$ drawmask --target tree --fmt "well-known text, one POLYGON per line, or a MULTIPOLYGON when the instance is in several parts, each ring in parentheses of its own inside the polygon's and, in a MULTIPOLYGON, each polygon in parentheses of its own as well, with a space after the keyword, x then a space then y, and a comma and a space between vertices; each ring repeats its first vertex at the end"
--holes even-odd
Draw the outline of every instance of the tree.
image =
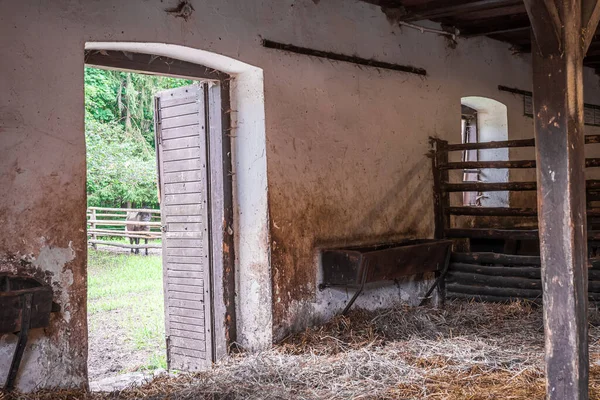
POLYGON ((156 186, 157 180, 153 115, 154 109, 154 94, 159 91, 191 84, 190 80, 90 68, 85 68, 85 108, 87 159, 87 183, 88 205, 97 206, 120 207, 129 202, 138 206, 157 207, 158 202, 156 186))

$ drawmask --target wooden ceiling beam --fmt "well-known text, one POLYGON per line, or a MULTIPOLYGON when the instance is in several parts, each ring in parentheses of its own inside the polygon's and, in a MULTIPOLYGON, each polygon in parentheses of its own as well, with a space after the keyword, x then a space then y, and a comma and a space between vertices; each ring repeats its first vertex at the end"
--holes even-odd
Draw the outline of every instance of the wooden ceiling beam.
POLYGON ((472 12, 488 10, 501 9, 505 7, 510 7, 522 4, 522 0, 476 0, 463 3, 460 3, 455 0, 435 0, 418 6, 406 7, 405 11, 406 15, 401 19, 404 21, 412 21, 450 17, 472 12))
POLYGON ((562 25, 556 4, 553 0, 523 0, 530 20, 533 33, 536 39, 536 43, 540 48, 541 53, 545 55, 558 52, 561 46, 560 33, 562 25))
POLYGON ((589 47, 595 35, 598 24, 600 20, 600 1, 596 0, 582 0, 581 6, 582 20, 582 28, 584 45, 583 49, 585 54, 589 47))
POLYGON ((503 34, 515 32, 526 31, 530 30, 530 23, 526 14, 521 16, 511 16, 499 18, 494 18, 482 20, 476 23, 466 24, 457 24, 462 36, 465 37, 471 37, 493 35, 503 34))

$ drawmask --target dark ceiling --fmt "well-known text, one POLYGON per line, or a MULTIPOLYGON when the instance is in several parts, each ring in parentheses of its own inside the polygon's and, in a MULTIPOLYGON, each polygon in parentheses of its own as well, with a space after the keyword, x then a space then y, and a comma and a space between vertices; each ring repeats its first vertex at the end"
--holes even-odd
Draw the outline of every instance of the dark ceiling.
MULTIPOLYGON (((460 32, 460 36, 467 37, 485 36, 512 44, 514 52, 530 52, 530 26, 523 0, 382 0, 362 0, 369 3, 381 6, 382 10, 390 17, 400 21, 411 22, 423 20, 432 20, 451 30, 456 27, 460 32)), ((597 32, 584 60, 584 65, 600 70, 600 37, 597 32)))

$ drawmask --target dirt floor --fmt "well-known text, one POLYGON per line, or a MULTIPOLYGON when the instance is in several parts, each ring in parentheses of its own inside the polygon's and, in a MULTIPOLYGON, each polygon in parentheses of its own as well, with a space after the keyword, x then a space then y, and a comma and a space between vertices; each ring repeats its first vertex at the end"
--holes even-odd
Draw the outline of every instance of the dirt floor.
MULTIPOLYGON (((400 307, 376 312, 353 311, 349 317, 339 317, 324 326, 290 337, 270 350, 257 354, 238 354, 207 372, 193 375, 167 376, 157 378, 150 384, 116 393, 96 393, 92 395, 75 392, 57 392, 16 397, 22 399, 279 399, 538 399, 544 398, 543 359, 543 333, 541 309, 528 303, 514 303, 506 305, 474 303, 456 301, 448 304, 445 310, 400 307)), ((590 309, 590 399, 600 399, 600 312, 590 309)))

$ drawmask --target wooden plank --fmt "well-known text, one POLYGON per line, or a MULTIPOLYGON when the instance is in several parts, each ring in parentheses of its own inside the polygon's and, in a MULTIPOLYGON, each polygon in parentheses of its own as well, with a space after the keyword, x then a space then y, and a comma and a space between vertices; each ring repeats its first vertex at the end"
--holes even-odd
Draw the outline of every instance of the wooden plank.
MULTIPOLYGON (((151 213, 160 214, 161 211, 158 209, 145 209, 123 208, 115 208, 95 207, 91 206, 87 208, 89 211, 94 210, 96 210, 100 212, 110 211, 111 212, 115 212, 119 211, 123 212, 124 217, 125 216, 127 212, 146 212, 151 213)), ((98 213, 98 215, 103 215, 102 213, 98 213)))
MULTIPOLYGON (((171 150, 163 152, 163 160, 166 161, 177 160, 181 160, 201 157, 201 151, 199 147, 190 147, 192 148, 187 148, 171 150)), ((174 130, 169 130, 172 131, 174 130)))
POLYGON ((197 310, 202 307, 204 303, 201 301, 181 300, 170 298, 168 298, 167 301, 170 307, 177 307, 192 310, 197 310))
POLYGON ((170 238, 167 241, 167 249, 183 248, 187 249, 201 247, 204 243, 204 239, 182 238, 178 239, 170 238))
POLYGON ((526 147, 535 147, 535 139, 520 139, 518 140, 499 141, 483 142, 475 143, 453 144, 448 144, 446 151, 478 150, 491 149, 505 148, 526 147))
POLYGON ((204 324, 205 320, 203 314, 201 317, 197 317, 181 316, 171 315, 170 318, 172 324, 181 324, 178 326, 185 326, 189 327, 204 326, 204 324))
POLYGON ((176 305, 170 304, 166 297, 165 302, 169 310, 169 315, 172 320, 174 316, 180 317, 193 318, 197 319, 201 318, 204 319, 204 326, 206 326, 206 320, 205 316, 204 309, 192 309, 185 307, 181 307, 176 305))
POLYGON ((200 111, 199 106, 195 98, 192 103, 187 103, 176 105, 177 106, 165 107, 163 104, 161 110, 161 115, 162 121, 170 118, 182 116, 192 114, 196 114, 200 111))
POLYGON ((171 216, 183 216, 202 215, 206 210, 202 202, 201 204, 181 205, 167 205, 163 207, 166 215, 171 216))
POLYGON ((109 241, 96 240, 90 239, 88 241, 89 244, 97 244, 115 247, 119 248, 134 249, 149 249, 153 248, 157 249, 162 248, 162 245, 150 244, 143 244, 135 245, 122 243, 118 243, 109 241))
POLYGON ((227 79, 228 75, 210 68, 194 63, 166 57, 149 54, 111 50, 107 51, 89 50, 85 50, 85 56, 84 61, 86 65, 100 66, 105 68, 129 71, 143 71, 144 73, 157 74, 165 76, 170 76, 197 79, 209 79, 214 80, 227 79))
POLYGON ((191 225, 186 223, 188 230, 182 231, 178 231, 172 230, 164 233, 167 239, 176 239, 180 238, 191 239, 200 239, 204 237, 204 232, 200 230, 201 224, 198 224, 198 228, 196 231, 192 231, 187 225, 191 225))
POLYGON ((497 287, 477 286, 473 286, 460 283, 447 283, 447 288, 448 294, 453 293, 458 293, 474 295, 509 297, 516 299, 523 298, 531 299, 532 298, 542 298, 542 290, 536 289, 526 289, 497 287))
POLYGON ((175 194, 196 193, 205 191, 204 186, 201 182, 197 181, 195 182, 173 183, 165 184, 164 193, 167 195, 175 194))
POLYGON ((203 257, 207 256, 205 249, 201 248, 172 248, 166 247, 165 253, 167 256, 184 257, 203 257))
POLYGON ((197 264, 202 263, 205 261, 205 257, 201 257, 179 256, 172 256, 166 255, 163 251, 163 257, 168 263, 189 264, 197 264))
POLYGON ((541 259, 537 256, 531 256, 515 255, 485 252, 464 253, 454 252, 451 255, 451 262, 457 262, 479 264, 490 264, 513 265, 525 266, 534 265, 541 266, 541 259))
POLYGON ((447 282, 459 283, 465 285, 478 285, 492 287, 530 289, 542 289, 542 284, 540 279, 532 279, 517 277, 513 277, 495 276, 461 272, 455 271, 449 271, 446 278, 447 282))
POLYGON ((528 208, 492 207, 485 207, 466 206, 462 207, 448 207, 447 210, 451 215, 464 215, 487 216, 515 216, 534 217, 538 215, 536 209, 528 208))
POLYGON ((194 349, 196 351, 201 351, 206 349, 206 343, 205 339, 201 340, 198 340, 187 337, 180 337, 175 335, 171 333, 169 336, 170 343, 173 347, 186 348, 194 349))
MULTIPOLYGON (((171 321, 170 324, 171 329, 178 330, 193 330, 197 331, 204 332, 204 325, 193 325, 188 323, 182 323, 174 321, 171 321)), ((197 320, 191 319, 196 322, 200 322, 203 324, 204 322, 204 318, 202 318, 202 321, 195 319, 197 320)), ((178 317, 181 318, 185 318, 183 317, 178 317)))
POLYGON ((585 178, 584 168, 583 81, 583 63, 580 1, 570 0, 556 3, 551 0, 525 0, 534 31, 532 37, 534 129, 536 143, 538 216, 542 271, 544 315, 546 378, 546 395, 548 400, 588 398, 588 372, 589 366, 587 324, 588 301, 585 178), (558 6, 562 21, 557 25, 555 19, 549 21, 544 11, 558 6), (544 33, 560 31, 559 46, 555 46, 555 36, 544 33))
POLYGON ((176 172, 164 173, 164 183, 177 183, 190 182, 201 181, 205 178, 204 171, 200 170, 194 171, 176 172))
POLYGON ((164 218, 166 223, 173 224, 197 224, 204 225, 205 222, 203 217, 199 215, 174 215, 170 216, 165 216, 164 218))
POLYGON ((453 228, 445 230, 448 238, 477 238, 500 239, 538 239, 538 229, 533 229, 528 230, 524 229, 498 229, 476 228, 470 228, 462 229, 453 228))
POLYGON ((163 152, 164 151, 189 148, 199 147, 198 137, 187 137, 168 139, 163 139, 161 144, 163 152))
POLYGON ((442 185, 442 190, 449 192, 465 192, 480 191, 484 192, 497 191, 532 191, 536 190, 536 182, 472 182, 468 183, 450 183, 442 185))
POLYGON ((169 263, 169 267, 168 265, 169 270, 180 271, 198 271, 205 267, 200 263, 198 264, 187 264, 169 263))
POLYGON ((179 354, 187 357, 191 357, 203 359, 206 359, 206 353, 201 351, 191 349, 187 347, 185 347, 173 346, 171 350, 174 354, 179 354))
POLYGON ((451 263, 449 267, 450 271, 474 274, 508 277, 519 277, 533 279, 541 279, 541 268, 538 266, 526 267, 484 266, 475 264, 457 263, 451 263))
POLYGON ((187 126, 198 125, 199 123, 198 118, 198 114, 191 114, 189 115, 185 115, 175 118, 171 118, 162 120, 162 129, 164 135, 164 131, 173 128, 177 128, 187 126))
POLYGON ((508 161, 471 161, 455 162, 449 163, 443 168, 451 170, 454 169, 495 169, 518 168, 535 168, 535 160, 510 160, 508 161))
MULTIPOLYGON (((200 139, 199 137, 201 129, 200 125, 187 125, 189 126, 176 127, 168 129, 161 129, 161 140, 170 140, 177 139, 190 138, 190 142, 195 143, 196 147, 192 147, 189 149, 194 149, 199 152, 200 150, 200 139)), ((163 161, 167 161, 175 158, 169 154, 176 151, 177 149, 173 150, 167 150, 164 155, 163 161)), ((190 158, 189 156, 184 158, 190 158)))
POLYGON ((169 108, 197 102, 197 96, 193 95, 193 96, 182 97, 172 98, 167 98, 163 97, 161 100, 161 110, 164 110, 169 108))
POLYGON ((202 290, 204 290, 204 286, 196 286, 180 284, 173 284, 169 283, 168 288, 171 292, 171 290, 189 293, 197 293, 202 290))
POLYGON ((406 15, 402 17, 402 21, 416 21, 454 16, 459 15, 462 17, 466 14, 470 14, 487 10, 492 10, 496 11, 503 8, 522 4, 522 1, 510 0, 477 0, 464 3, 449 2, 446 0, 435 0, 428 2, 414 5, 406 8, 406 15))
POLYGON ((183 337, 191 338, 192 339, 204 341, 206 340, 206 336, 204 332, 204 329, 194 331, 186 329, 172 329, 171 332, 172 336, 183 337))
POLYGON ((163 167, 165 173, 188 171, 200 170, 205 167, 205 166, 201 160, 196 158, 196 159, 179 160, 165 161, 163 167))
POLYGON ((203 287, 204 285, 204 279, 182 278, 169 278, 169 284, 172 285, 177 285, 192 286, 203 287))
POLYGON ((206 196, 201 193, 188 193, 186 194, 181 194, 165 195, 165 205, 183 205, 198 204, 204 201, 206 196))
POLYGON ((182 278, 195 278, 202 279, 203 277, 203 272, 202 268, 198 268, 194 270, 190 269, 178 270, 170 269, 174 266, 170 265, 168 270, 167 273, 169 277, 182 278))
MULTIPOLYGON (((201 293, 183 292, 175 290, 169 290, 169 299, 180 300, 184 300, 197 301, 204 302, 204 295, 203 291, 199 292, 201 293)), ((167 275, 171 276, 171 274, 167 275)))
POLYGON ((448 182, 449 178, 448 170, 444 168, 448 162, 448 154, 446 150, 448 146, 447 141, 431 138, 430 143, 435 146, 435 151, 432 158, 434 205, 435 230, 434 234, 435 238, 440 239, 445 238, 446 229, 450 227, 450 215, 447 211, 450 201, 448 194, 442 188, 448 182))

